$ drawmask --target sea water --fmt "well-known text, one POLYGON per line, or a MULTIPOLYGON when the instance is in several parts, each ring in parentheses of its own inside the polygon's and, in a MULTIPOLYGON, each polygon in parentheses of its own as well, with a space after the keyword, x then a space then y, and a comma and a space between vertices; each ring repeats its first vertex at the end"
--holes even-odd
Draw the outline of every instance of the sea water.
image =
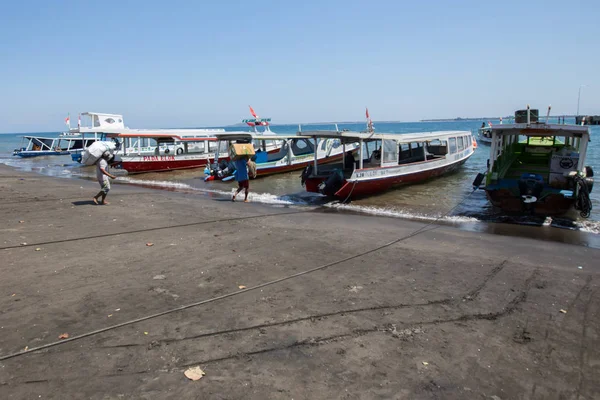
MULTIPOLYGON (((467 228, 474 227, 481 229, 482 223, 499 222, 567 228, 592 233, 600 233, 600 181, 591 195, 594 208, 589 219, 578 218, 574 221, 564 218, 543 218, 527 216, 518 217, 506 215, 492 208, 482 190, 473 191, 472 183, 477 173, 485 171, 490 147, 480 144, 473 156, 457 171, 448 175, 417 184, 410 185, 375 196, 353 201, 349 204, 343 205, 336 201, 329 201, 317 195, 306 193, 300 183, 300 171, 270 176, 252 181, 250 201, 278 205, 310 206, 327 207, 331 209, 391 217, 425 221, 438 220, 467 228)), ((220 196, 230 196, 236 182, 204 181, 203 168, 191 170, 141 174, 119 178, 118 182, 126 184, 220 196)), ((24 159, 12 156, 12 151, 19 146, 23 134, 0 134, 0 162, 25 170, 57 177, 81 179, 93 179, 94 171, 92 167, 84 167, 72 161, 70 156, 53 156, 24 159)), ((374 122, 377 133, 410 133, 446 130, 464 130, 476 133, 483 121, 461 120, 444 122, 374 122)), ((592 140, 588 148, 586 165, 591 165, 600 175, 600 126, 591 126, 592 140)), ((271 125, 272 132, 283 134, 296 134, 299 125, 271 125)), ((365 123, 340 123, 337 128, 357 131, 364 130, 365 123)), ((334 129, 334 124, 308 124, 302 126, 302 130, 334 129)), ((60 133, 28 134, 50 137, 55 137, 60 133)), ((239 127, 225 127, 226 130, 239 130, 239 127)))

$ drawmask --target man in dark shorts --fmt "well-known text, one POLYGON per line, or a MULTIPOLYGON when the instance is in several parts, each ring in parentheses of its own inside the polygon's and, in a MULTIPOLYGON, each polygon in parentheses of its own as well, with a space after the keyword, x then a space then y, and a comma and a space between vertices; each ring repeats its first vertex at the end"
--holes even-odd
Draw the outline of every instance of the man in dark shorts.
POLYGON ((244 189, 245 191, 245 195, 244 202, 248 202, 249 182, 249 177, 247 167, 248 158, 242 158, 235 161, 234 160, 234 164, 236 169, 234 175, 235 179, 238 183, 238 188, 236 192, 232 197, 232 201, 235 201, 236 196, 244 189))

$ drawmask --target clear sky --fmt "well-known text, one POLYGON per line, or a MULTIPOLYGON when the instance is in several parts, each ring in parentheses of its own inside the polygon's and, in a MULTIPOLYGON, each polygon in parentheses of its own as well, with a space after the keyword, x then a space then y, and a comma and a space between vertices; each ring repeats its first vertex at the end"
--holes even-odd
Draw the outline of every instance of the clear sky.
POLYGON ((0 132, 53 131, 63 129, 67 112, 75 121, 77 112, 92 111, 124 114, 129 128, 210 126, 236 123, 247 116, 249 103, 261 116, 272 117, 274 123, 362 120, 367 105, 374 120, 414 121, 425 118, 465 117, 507 115, 529 103, 541 110, 552 104, 554 113, 575 114, 579 87, 587 84, 581 91, 581 112, 600 114, 600 1, 481 1, 324 0, 108 1, 46 1, 21 0, 2 2, 0 18, 0 132))

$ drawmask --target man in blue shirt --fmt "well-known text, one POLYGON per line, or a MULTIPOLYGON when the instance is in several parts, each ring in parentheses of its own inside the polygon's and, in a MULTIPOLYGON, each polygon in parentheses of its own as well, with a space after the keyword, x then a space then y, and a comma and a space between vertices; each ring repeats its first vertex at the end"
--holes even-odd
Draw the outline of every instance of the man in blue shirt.
POLYGON ((235 201, 236 196, 240 193, 242 189, 245 189, 245 195, 244 202, 248 202, 249 181, 249 177, 247 169, 247 165, 248 159, 246 158, 241 158, 234 161, 234 164, 236 169, 234 175, 235 179, 238 183, 238 188, 236 192, 232 197, 232 201, 235 201))

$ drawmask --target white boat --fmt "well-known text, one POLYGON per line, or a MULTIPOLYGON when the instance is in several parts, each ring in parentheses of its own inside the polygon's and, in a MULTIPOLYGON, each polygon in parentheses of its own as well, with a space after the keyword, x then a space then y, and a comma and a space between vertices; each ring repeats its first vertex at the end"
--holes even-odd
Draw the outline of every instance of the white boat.
MULTIPOLYGON (((204 140, 198 140, 195 149, 190 143, 199 138, 204 139, 214 137, 214 133, 223 133, 226 129, 213 128, 153 129, 132 129, 125 126, 123 115, 117 114, 90 112, 79 113, 78 127, 68 130, 72 134, 79 135, 87 140, 112 140, 117 142, 116 156, 127 154, 127 159, 133 162, 147 162, 143 159, 139 160, 130 159, 135 155, 139 157, 148 156, 156 156, 166 152, 169 157, 175 155, 182 155, 185 149, 184 143, 193 147, 189 150, 196 153, 193 158, 197 158, 202 153, 214 153, 215 142, 209 139, 210 143, 205 143, 202 152, 200 148, 204 140), (81 121, 84 116, 83 126, 81 121)), ((252 132, 259 132, 258 128, 262 127, 262 134, 274 134, 269 127, 271 118, 259 118, 251 107, 249 107, 254 119, 243 120, 243 122, 252 127, 252 132)), ((155 171, 151 165, 141 166, 139 172, 155 171)), ((71 156, 74 161, 81 162, 81 154, 75 154, 71 156)), ((161 164, 160 170, 178 169, 180 168, 169 168, 163 169, 161 164)), ((187 165, 196 165, 192 163, 183 163, 187 165)), ((184 168, 193 168, 188 166, 184 168)))
POLYGON ((108 133, 107 138, 119 141, 120 148, 115 155, 115 159, 118 168, 125 170, 130 174, 152 172, 160 172, 204 167, 214 161, 218 143, 214 135, 219 132, 212 130, 207 130, 200 134, 191 134, 185 130, 171 130, 167 133, 163 130, 145 130, 142 132, 108 133))
MULTIPOLYGON (((220 141, 219 150, 228 149, 232 143, 253 143, 256 154, 252 158, 256 165, 256 177, 301 170, 312 163, 315 158, 322 163, 328 163, 341 161, 346 151, 356 151, 358 144, 347 146, 345 150, 340 140, 325 138, 314 141, 311 137, 304 137, 296 135, 268 135, 252 133, 241 133, 228 132, 214 135, 220 141)), ((205 180, 222 180, 231 176, 235 168, 228 162, 214 165, 205 170, 205 180)))
POLYGON ((484 123, 478 130, 478 134, 477 141, 482 144, 491 145, 492 141, 491 137, 492 125, 488 122, 489 125, 487 126, 486 127, 484 123))
POLYGON ((79 154, 86 147, 92 144, 96 139, 85 138, 78 134, 68 132, 60 134, 57 138, 52 138, 36 136, 23 136, 21 148, 13 150, 13 155, 25 158, 43 156, 50 156, 74 154, 79 154))
POLYGON ((473 155, 475 142, 470 131, 446 131, 406 134, 379 134, 375 133, 367 111, 368 127, 367 132, 333 131, 298 132, 304 137, 312 137, 315 142, 320 139, 338 140, 345 151, 347 146, 358 147, 358 161, 344 158, 341 164, 320 165, 318 158, 303 171, 301 178, 308 192, 318 193, 345 201, 352 199, 378 194, 402 185, 420 182, 451 172, 467 161, 473 155))

